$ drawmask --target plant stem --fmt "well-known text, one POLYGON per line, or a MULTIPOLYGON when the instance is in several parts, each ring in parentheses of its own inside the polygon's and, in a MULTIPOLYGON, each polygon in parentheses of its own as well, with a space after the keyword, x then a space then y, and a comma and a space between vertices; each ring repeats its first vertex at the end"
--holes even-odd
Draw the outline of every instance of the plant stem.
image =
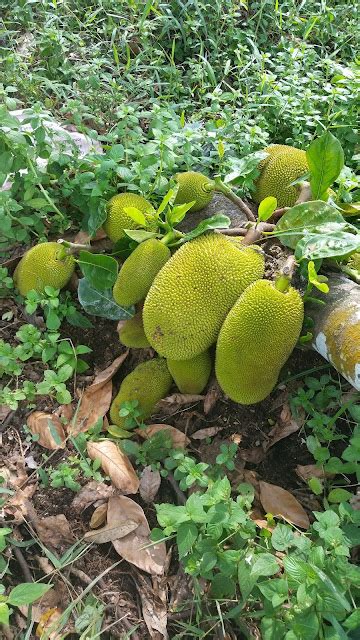
POLYGON ((65 215, 59 210, 44 188, 39 179, 37 173, 33 164, 31 160, 30 159, 28 160, 30 168, 33 174, 37 181, 37 185, 46 200, 56 213, 60 216, 63 221, 67 220, 66 219, 65 215))
POLYGON ((285 262, 279 274, 275 280, 275 288, 279 291, 285 293, 288 289, 290 285, 291 280, 294 274, 297 264, 294 255, 290 255, 285 262))
POLYGON ((237 206, 238 206, 241 211, 245 214, 248 220, 255 222, 256 218, 250 209, 241 198, 236 195, 233 191, 222 182, 220 178, 215 178, 215 191, 222 193, 224 195, 237 206))
POLYGON ((70 242, 63 239, 60 239, 56 242, 61 245, 66 249, 66 253, 69 255, 77 254, 81 251, 96 252, 96 247, 92 246, 89 244, 83 244, 70 242))

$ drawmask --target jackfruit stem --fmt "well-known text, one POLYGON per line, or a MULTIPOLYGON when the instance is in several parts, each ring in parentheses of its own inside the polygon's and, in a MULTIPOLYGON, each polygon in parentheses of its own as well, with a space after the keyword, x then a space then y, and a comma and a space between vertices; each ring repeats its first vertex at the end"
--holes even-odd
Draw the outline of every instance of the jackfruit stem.
POLYGON ((296 259, 295 259, 294 255, 290 255, 285 262, 279 274, 275 280, 275 288, 279 291, 284 293, 288 290, 297 265, 296 259))
POLYGON ((178 240, 184 236, 185 235, 181 232, 176 230, 171 230, 166 233, 160 240, 160 242, 161 242, 167 246, 173 242, 178 240))
POLYGON ((67 241, 63 239, 60 239, 56 242, 63 247, 66 252, 67 255, 71 255, 79 253, 81 251, 96 252, 96 248, 88 244, 73 243, 69 241, 67 241))
POLYGON ((216 177, 214 182, 215 186, 215 191, 219 192, 226 196, 232 202, 239 207, 239 208, 246 216, 248 220, 255 222, 256 218, 250 208, 246 205, 244 201, 233 192, 231 188, 230 188, 221 181, 220 177, 216 177))

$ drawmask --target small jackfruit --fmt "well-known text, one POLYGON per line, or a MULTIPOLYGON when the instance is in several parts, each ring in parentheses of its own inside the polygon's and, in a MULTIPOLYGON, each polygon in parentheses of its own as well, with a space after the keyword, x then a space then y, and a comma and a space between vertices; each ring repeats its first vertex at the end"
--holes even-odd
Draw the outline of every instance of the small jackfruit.
POLYGON ((225 320, 218 337, 216 352, 216 375, 221 388, 232 400, 241 404, 251 404, 259 402, 268 396, 276 384, 279 373, 295 346, 300 334, 304 315, 302 298, 296 289, 290 287, 284 292, 277 290, 272 281, 260 280, 250 285, 244 292, 229 313, 225 320))
POLYGON ((174 204, 178 205, 195 201, 195 202, 189 211, 196 212, 206 207, 211 202, 214 192, 214 182, 204 175, 198 172, 190 171, 186 172, 175 174, 175 179, 179 186, 174 204))
POLYGON ((141 196, 133 193, 121 193, 111 198, 107 205, 107 217, 103 225, 103 229, 112 242, 116 242, 125 236, 124 229, 138 229, 140 225, 124 211, 124 208, 133 207, 139 210, 145 217, 148 230, 157 230, 157 224, 155 216, 155 211, 151 203, 141 196))
POLYGON ((145 348, 150 346, 144 332, 142 316, 142 311, 140 311, 131 318, 125 321, 119 332, 119 338, 121 343, 125 346, 132 348, 145 348))
POLYGON ((56 289, 60 289, 66 286, 70 279, 75 269, 75 261, 73 256, 68 254, 63 246, 55 242, 46 242, 35 246, 28 250, 21 259, 16 268, 14 274, 14 282, 19 291, 22 296, 26 296, 29 291, 33 289, 40 293, 43 292, 46 286, 50 286, 56 289))
POLYGON ((290 187, 291 183, 309 171, 305 151, 286 145, 272 145, 263 150, 270 154, 266 158, 259 163, 260 175, 256 181, 254 198, 255 202, 259 203, 265 198, 271 196, 277 198, 277 207, 292 207, 298 199, 300 188, 299 184, 290 187))
POLYGON ((118 415, 123 402, 138 400, 138 408, 141 413, 141 419, 145 420, 150 417, 157 403, 168 394, 172 383, 172 379, 166 364, 166 359, 156 358, 139 364, 131 373, 126 376, 122 382, 118 393, 111 404, 110 413, 111 422, 124 429, 126 418, 118 415))
POLYGON ((116 281, 113 288, 113 295, 115 302, 121 306, 130 306, 139 302, 145 298, 151 286, 156 275, 170 257, 171 253, 168 247, 159 240, 152 238, 140 243, 122 265, 116 281))
POLYGON ((167 366, 180 392, 186 394, 200 394, 205 388, 210 376, 212 364, 209 351, 200 354, 189 360, 177 360, 167 359, 167 366))
POLYGON ((256 247, 245 247, 218 233, 209 233, 201 236, 185 244, 173 255, 156 276, 146 298, 143 310, 144 331, 151 345, 162 356, 176 360, 188 360, 207 350, 216 340, 218 333, 227 314, 240 295, 250 283, 264 275, 264 260, 262 252, 256 247))

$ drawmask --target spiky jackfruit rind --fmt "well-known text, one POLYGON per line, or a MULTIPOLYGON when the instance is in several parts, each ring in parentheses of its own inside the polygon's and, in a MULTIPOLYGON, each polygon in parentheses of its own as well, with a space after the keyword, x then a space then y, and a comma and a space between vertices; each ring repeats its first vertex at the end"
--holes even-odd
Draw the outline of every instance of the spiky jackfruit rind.
POLYGON ((129 207, 135 207, 145 216, 147 223, 147 230, 155 231, 157 228, 157 224, 155 216, 155 211, 151 203, 141 196, 137 194, 124 192, 116 195, 111 198, 107 205, 107 217, 103 225, 103 229, 112 242, 116 242, 125 236, 124 229, 137 229, 141 226, 135 220, 125 213, 124 208, 129 207))
POLYGON ((188 360, 207 350, 215 342, 221 326, 228 312, 246 287, 264 274, 264 260, 262 252, 255 247, 244 247, 220 234, 209 232, 185 244, 174 254, 157 275, 146 298, 143 310, 144 329, 151 346, 162 356, 176 360, 188 360))
POLYGON ((123 264, 121 268, 113 288, 113 295, 115 302, 121 306, 130 306, 143 300, 146 296, 157 274, 171 256, 170 249, 159 240, 155 238, 151 238, 139 244, 123 264))
POLYGON ((166 359, 156 358, 139 364, 131 373, 126 376, 122 382, 118 393, 111 404, 110 413, 111 422, 122 428, 125 428, 126 417, 120 417, 119 412, 123 402, 138 400, 138 405, 137 409, 141 412, 141 419, 145 420, 149 418, 153 412, 157 403, 168 394, 172 383, 172 379, 166 364, 166 359))
POLYGON ((66 254, 64 247, 55 242, 48 242, 36 245, 27 251, 21 259, 16 268, 14 274, 14 282, 21 295, 24 296, 31 290, 35 290, 39 293, 43 292, 46 286, 50 286, 56 289, 62 289, 69 281, 75 269, 75 261, 73 256, 66 254))
POLYGON ((141 310, 131 318, 125 321, 119 332, 119 338, 121 343, 125 346, 131 348, 144 348, 151 347, 145 335, 143 325, 142 314, 141 310))
POLYGON ((195 201, 195 202, 189 211, 194 212, 199 211, 206 207, 211 202, 214 192, 214 183, 207 177, 199 172, 189 171, 187 172, 179 173, 175 175, 175 179, 179 186, 174 204, 178 205, 195 201))
POLYGON ((303 301, 297 290, 290 286, 286 292, 278 291, 271 281, 261 280, 250 285, 241 296, 229 313, 220 331, 217 343, 215 371, 218 382, 224 392, 231 400, 244 405, 260 402, 270 394, 276 384, 280 370, 292 352, 300 335, 303 319, 303 301))
POLYGON ((177 360, 167 359, 167 365, 176 385, 181 393, 186 394, 201 394, 208 382, 211 371, 212 365, 211 357, 209 351, 206 351, 189 360, 177 360))
POLYGON ((299 196, 300 188, 299 184, 291 186, 292 181, 293 182, 308 172, 308 167, 305 151, 285 145, 273 145, 265 149, 270 155, 259 163, 260 175, 256 181, 254 198, 255 202, 259 203, 265 198, 271 196, 276 197, 278 207, 293 207, 299 196))

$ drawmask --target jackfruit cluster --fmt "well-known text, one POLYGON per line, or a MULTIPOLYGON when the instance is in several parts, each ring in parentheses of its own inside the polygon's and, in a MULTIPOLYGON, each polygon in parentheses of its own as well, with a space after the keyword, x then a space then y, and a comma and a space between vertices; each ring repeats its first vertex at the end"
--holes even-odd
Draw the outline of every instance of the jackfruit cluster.
POLYGON ((125 321, 119 332, 119 339, 122 344, 127 347, 132 348, 146 348, 150 346, 150 345, 145 335, 143 326, 142 311, 140 311, 131 318, 125 321))
POLYGON ((273 282, 260 280, 250 285, 244 292, 229 313, 224 322, 219 334, 216 351, 216 377, 223 391, 234 401, 245 405, 259 402, 267 397, 276 385, 279 373, 295 346, 300 334, 304 315, 302 297, 293 287, 289 287, 285 292, 277 290, 273 282))
POLYGON ((14 282, 21 295, 24 296, 31 290, 35 290, 41 294, 47 285, 57 289, 62 289, 69 281, 75 269, 75 261, 73 256, 68 254, 63 246, 55 242, 46 242, 35 246, 28 250, 21 259, 16 268, 14 274, 14 282))
POLYGON ((177 360, 167 359, 167 365, 171 375, 174 380, 176 385, 181 393, 188 394, 201 394, 208 382, 211 371, 212 365, 211 357, 209 351, 206 351, 189 360, 177 360))
POLYGON ((111 198, 107 205, 107 217, 103 225, 103 229, 112 242, 116 242, 125 236, 124 229, 137 229, 141 226, 123 210, 128 207, 133 207, 139 210, 145 217, 147 224, 146 226, 147 230, 157 230, 157 224, 155 211, 151 203, 141 196, 131 193, 121 193, 111 198))
POLYGON ((286 145, 272 145, 263 150, 269 154, 266 158, 259 163, 260 175, 256 181, 254 198, 255 202, 259 203, 265 198, 271 196, 277 198, 277 207, 292 207, 298 199, 300 188, 299 184, 291 186, 290 184, 309 171, 305 151, 286 145))
POLYGON ((113 288, 113 296, 116 303, 122 306, 130 306, 143 300, 146 296, 153 282, 154 278, 170 257, 171 253, 168 247, 159 240, 152 238, 140 243, 125 261, 121 268, 113 288))
POLYGON ((178 191, 174 203, 178 205, 194 201, 193 205, 189 211, 196 212, 204 208, 211 202, 214 192, 214 182, 204 175, 198 172, 190 171, 186 172, 175 174, 175 179, 178 185, 178 191))
POLYGON ((160 355, 173 360, 189 360, 204 352, 215 342, 221 326, 227 314, 243 291, 253 282, 264 275, 264 260, 262 252, 255 247, 245 247, 218 233, 209 233, 201 236, 183 245, 166 263, 155 278, 144 303, 143 313, 144 329, 149 343, 160 355))
POLYGON ((137 400, 138 402, 138 409, 141 413, 141 419, 145 420, 151 416, 157 403, 168 394, 172 383, 172 379, 167 366, 165 359, 160 358, 156 358, 139 364, 131 373, 126 376, 122 382, 118 393, 111 404, 110 413, 111 423, 119 426, 124 429, 126 418, 119 415, 122 403, 137 400))

